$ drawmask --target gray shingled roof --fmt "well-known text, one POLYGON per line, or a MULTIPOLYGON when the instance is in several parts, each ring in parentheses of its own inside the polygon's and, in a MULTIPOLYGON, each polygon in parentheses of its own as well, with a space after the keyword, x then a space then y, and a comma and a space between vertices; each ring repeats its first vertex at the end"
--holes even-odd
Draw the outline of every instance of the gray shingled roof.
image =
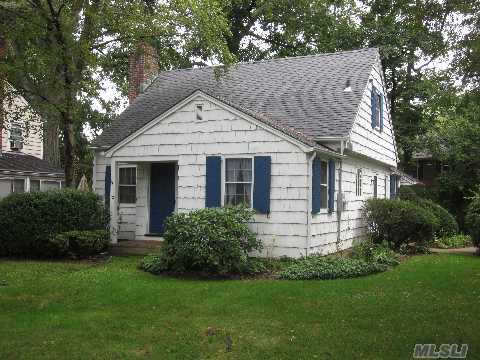
POLYGON ((40 173, 57 174, 63 176, 64 172, 63 170, 52 166, 46 161, 33 156, 20 153, 9 152, 5 153, 0 153, 0 171, 28 172, 36 173, 40 173))
POLYGON ((200 90, 231 105, 248 114, 279 129, 308 144, 312 144, 317 139, 324 137, 347 137, 350 131, 371 70, 378 53, 374 47, 358 50, 308 56, 285 58, 232 65, 226 74, 216 79, 213 67, 186 69, 162 72, 148 88, 119 116, 117 120, 94 141, 94 146, 110 148, 196 91, 200 90), (348 79, 352 88, 351 92, 344 92, 348 79))

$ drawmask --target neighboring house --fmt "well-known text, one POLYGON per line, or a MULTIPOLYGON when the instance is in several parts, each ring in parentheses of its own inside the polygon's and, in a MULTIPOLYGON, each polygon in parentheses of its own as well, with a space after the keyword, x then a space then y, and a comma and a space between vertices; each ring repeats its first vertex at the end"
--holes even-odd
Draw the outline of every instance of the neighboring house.
POLYGON ((435 158, 427 151, 419 152, 413 154, 413 160, 415 161, 415 165, 407 168, 406 171, 409 175, 417 179, 422 183, 427 186, 433 185, 438 177, 445 172, 449 170, 448 164, 443 163, 435 158))
POLYGON ((365 227, 362 215, 364 200, 373 197, 389 198, 396 195, 398 179, 396 167, 398 158, 378 49, 361 50, 235 64, 219 77, 214 67, 162 72, 148 87, 95 142, 94 179, 95 192, 104 197, 111 214, 112 243, 122 239, 138 240, 161 239, 164 219, 173 212, 183 212, 206 207, 217 207, 245 203, 258 211, 251 227, 264 242, 264 255, 296 257, 314 253, 326 254, 350 247, 353 241, 363 236, 365 227))
MULTIPOLYGON (((0 92, 0 199, 13 192, 20 192, 41 191, 61 187, 64 176, 63 170, 50 166, 48 162, 42 159, 43 155, 42 126, 40 117, 33 112, 24 98, 13 93, 10 85, 4 82, 0 92)), ((0 36, 0 58, 4 56, 6 47, 5 41, 0 36)))

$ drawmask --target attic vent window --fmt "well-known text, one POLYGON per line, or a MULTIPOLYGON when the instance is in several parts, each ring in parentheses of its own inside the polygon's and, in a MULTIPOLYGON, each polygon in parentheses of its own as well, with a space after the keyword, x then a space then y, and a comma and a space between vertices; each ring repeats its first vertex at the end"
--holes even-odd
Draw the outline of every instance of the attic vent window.
POLYGON ((195 110, 196 116, 196 120, 200 120, 199 121, 203 120, 203 105, 201 104, 197 104, 195 110))
POLYGON ((351 83, 350 79, 349 78, 346 82, 345 89, 344 87, 344 92, 352 92, 351 83))

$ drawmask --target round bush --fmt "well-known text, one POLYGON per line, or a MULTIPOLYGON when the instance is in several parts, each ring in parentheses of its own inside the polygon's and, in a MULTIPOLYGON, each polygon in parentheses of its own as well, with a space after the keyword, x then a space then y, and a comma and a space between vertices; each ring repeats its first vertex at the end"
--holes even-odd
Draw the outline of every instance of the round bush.
POLYGON ((458 233, 459 229, 458 223, 453 216, 446 209, 432 201, 428 199, 420 198, 416 198, 414 202, 425 209, 431 211, 437 219, 439 226, 435 234, 435 236, 439 238, 441 237, 452 236, 458 233))
POLYGON ((86 230, 80 231, 74 230, 57 234, 50 239, 50 243, 54 249, 55 252, 60 256, 67 256, 75 258, 83 258, 98 254, 107 249, 110 241, 110 233, 106 230, 86 230))
POLYGON ((251 220, 254 213, 251 209, 240 207, 228 207, 223 209, 212 208, 202 209, 186 213, 179 213, 171 215, 165 222, 164 243, 157 258, 151 260, 144 268, 148 267, 156 272, 169 271, 180 273, 185 272, 197 272, 211 274, 229 274, 242 273, 248 266, 249 259, 248 254, 254 250, 261 250, 261 243, 246 224, 251 220))
POLYGON ((19 256, 50 257, 56 255, 56 250, 49 240, 57 234, 72 230, 83 230, 106 229, 107 221, 104 208, 95 194, 71 189, 63 189, 43 192, 12 194, 0 201, 0 256, 19 256))
POLYGON ((467 208, 465 220, 466 226, 472 238, 472 241, 475 246, 480 247, 480 196, 475 196, 471 201, 467 208))
POLYGON ((401 200, 379 199, 368 199, 364 207, 364 216, 366 220, 367 228, 368 233, 374 243, 380 244, 384 241, 388 242, 392 248, 399 249, 402 244, 414 243, 421 244, 427 244, 432 241, 439 228, 439 223, 436 216, 431 212, 411 201, 401 200))

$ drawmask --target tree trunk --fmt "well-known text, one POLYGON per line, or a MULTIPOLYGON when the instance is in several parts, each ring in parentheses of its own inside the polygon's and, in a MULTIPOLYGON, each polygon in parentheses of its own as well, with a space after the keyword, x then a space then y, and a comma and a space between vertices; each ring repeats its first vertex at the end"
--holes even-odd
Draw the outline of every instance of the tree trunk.
POLYGON ((60 150, 59 128, 57 122, 50 119, 47 119, 44 123, 44 127, 43 148, 43 156, 44 160, 48 161, 51 165, 59 168, 61 167, 60 150))
POLYGON ((72 119, 68 114, 63 114, 63 133, 64 155, 64 163, 65 179, 65 183, 67 187, 75 187, 76 183, 74 167, 74 159, 76 152, 76 146, 75 131, 72 119))

